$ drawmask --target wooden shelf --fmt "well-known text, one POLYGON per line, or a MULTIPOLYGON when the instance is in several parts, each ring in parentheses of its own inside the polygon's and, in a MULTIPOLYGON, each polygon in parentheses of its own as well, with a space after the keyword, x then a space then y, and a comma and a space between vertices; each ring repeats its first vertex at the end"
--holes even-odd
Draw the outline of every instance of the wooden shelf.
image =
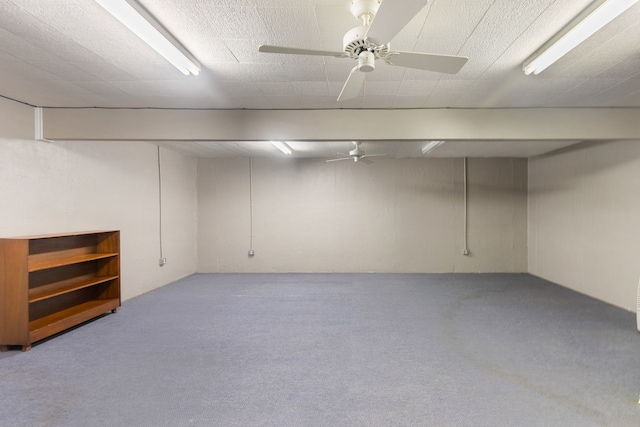
POLYGON ((96 277, 65 280, 33 288, 29 290, 29 302, 31 303, 54 297, 66 293, 107 282, 118 278, 118 276, 96 276, 96 277))
POLYGON ((65 234, 57 234, 0 239, 0 273, 0 350, 5 350, 12 346, 20 345, 24 351, 28 351, 33 343, 80 324, 110 311, 114 312, 120 305, 120 231, 94 231, 65 234))
POLYGON ((103 314, 116 309, 120 304, 119 299, 106 299, 102 300, 92 300, 52 314, 33 321, 29 322, 29 337, 32 342, 37 341, 103 314))
POLYGON ((28 271, 33 272, 58 267, 96 260, 108 258, 117 256, 117 253, 93 253, 89 254, 86 254, 69 257, 46 257, 47 254, 41 255, 33 255, 29 256, 29 266, 28 271))

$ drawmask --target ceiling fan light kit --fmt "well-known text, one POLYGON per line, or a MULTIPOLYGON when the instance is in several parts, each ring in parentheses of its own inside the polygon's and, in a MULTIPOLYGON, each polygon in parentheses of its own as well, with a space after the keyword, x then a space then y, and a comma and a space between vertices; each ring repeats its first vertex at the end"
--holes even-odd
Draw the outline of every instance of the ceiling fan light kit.
POLYGON ((526 75, 532 74, 536 75, 543 71, 610 22, 636 3, 639 0, 598 0, 591 5, 562 30, 546 43, 523 64, 523 70, 526 75))
POLYGON ((366 51, 362 51, 358 57, 358 70, 362 72, 372 72, 375 68, 375 56, 372 52, 366 51))
POLYGON ((356 19, 360 21, 361 25, 350 30, 343 36, 343 52, 336 52, 269 45, 259 45, 259 52, 270 53, 327 56, 352 59, 358 62, 352 69, 338 97, 339 102, 355 98, 360 94, 364 85, 366 73, 374 71, 376 59, 381 59, 390 65, 395 65, 441 73, 456 74, 464 65, 469 58, 461 56, 444 55, 416 52, 391 51, 389 43, 427 3, 429 0, 397 0, 387 3, 391 0, 351 0, 351 12, 356 19))

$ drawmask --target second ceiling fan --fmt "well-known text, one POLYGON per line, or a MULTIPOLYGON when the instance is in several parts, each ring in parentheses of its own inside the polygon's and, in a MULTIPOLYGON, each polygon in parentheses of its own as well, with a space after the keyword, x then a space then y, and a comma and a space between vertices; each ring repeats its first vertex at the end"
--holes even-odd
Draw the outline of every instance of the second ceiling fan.
POLYGON ((368 164, 370 164, 374 162, 369 158, 374 157, 383 157, 387 154, 366 154, 362 146, 362 142, 356 141, 352 141, 352 144, 356 147, 347 153, 338 152, 337 154, 344 157, 326 160, 326 162, 332 162, 346 160, 351 160, 354 162, 362 162, 368 164))
POLYGON ((359 61, 357 65, 352 69, 338 97, 338 101, 343 101, 357 97, 361 91, 364 84, 366 73, 373 71, 375 67, 375 59, 381 59, 391 65, 395 65, 435 72, 453 74, 457 73, 467 61, 468 57, 414 52, 394 51, 390 49, 389 43, 428 2, 428 0, 373 0, 352 0, 351 11, 362 25, 354 28, 345 34, 343 41, 343 52, 337 52, 270 45, 261 45, 258 51, 268 53, 327 56, 353 59, 359 61))

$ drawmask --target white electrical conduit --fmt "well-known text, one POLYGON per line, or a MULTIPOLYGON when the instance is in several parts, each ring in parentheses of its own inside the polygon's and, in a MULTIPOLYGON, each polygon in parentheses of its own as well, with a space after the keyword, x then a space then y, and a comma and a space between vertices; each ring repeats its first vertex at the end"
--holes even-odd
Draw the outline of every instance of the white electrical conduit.
POLYGON ((161 163, 160 146, 157 146, 157 152, 158 174, 158 187, 159 209, 159 239, 160 259, 164 259, 163 253, 162 230, 162 182, 161 167, 161 163))
POLYGON ((249 178, 250 178, 249 186, 250 206, 250 245, 249 256, 254 256, 253 243, 253 237, 254 239, 253 230, 253 202, 252 179, 252 158, 250 158, 249 178))
POLYGON ((465 156, 463 163, 463 176, 464 198, 464 246, 463 255, 469 255, 468 244, 468 217, 467 198, 468 200, 467 192, 467 188, 468 184, 467 179, 467 159, 465 156))

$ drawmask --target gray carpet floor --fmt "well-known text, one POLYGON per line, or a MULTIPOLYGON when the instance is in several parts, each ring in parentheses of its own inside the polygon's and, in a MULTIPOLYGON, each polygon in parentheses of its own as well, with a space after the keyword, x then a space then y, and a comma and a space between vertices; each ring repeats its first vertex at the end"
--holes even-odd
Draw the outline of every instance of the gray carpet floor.
POLYGON ((640 426, 640 337, 635 327, 635 315, 528 275, 394 274, 198 274, 125 302, 117 314, 108 315, 34 346, 27 354, 16 350, 0 354, 0 426, 508 426, 640 426))

